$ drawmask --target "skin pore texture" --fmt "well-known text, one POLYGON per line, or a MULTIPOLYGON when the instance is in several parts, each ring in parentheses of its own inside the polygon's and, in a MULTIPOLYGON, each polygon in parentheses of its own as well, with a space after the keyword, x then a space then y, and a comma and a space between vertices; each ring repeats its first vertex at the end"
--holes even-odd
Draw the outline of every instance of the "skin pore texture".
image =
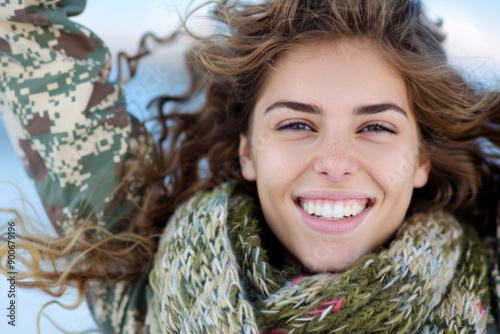
POLYGON ((405 82, 377 52, 375 46, 354 40, 313 42, 288 51, 279 58, 268 79, 255 106, 248 134, 241 136, 240 159, 243 177, 249 181, 256 181, 259 198, 266 221, 285 249, 309 269, 316 272, 336 272, 344 270, 362 256, 387 242, 404 220, 414 188, 424 186, 428 180, 429 161, 420 148, 417 124, 408 100, 405 82))

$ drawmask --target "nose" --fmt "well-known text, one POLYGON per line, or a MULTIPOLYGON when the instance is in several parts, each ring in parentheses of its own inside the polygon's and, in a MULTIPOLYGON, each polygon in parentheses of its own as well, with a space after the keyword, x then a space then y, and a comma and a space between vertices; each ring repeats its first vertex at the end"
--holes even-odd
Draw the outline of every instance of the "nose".
POLYGON ((319 145, 315 160, 314 161, 314 171, 329 181, 338 183, 346 180, 353 176, 358 171, 359 167, 355 157, 354 151, 349 141, 338 138, 331 140, 325 140, 319 145))

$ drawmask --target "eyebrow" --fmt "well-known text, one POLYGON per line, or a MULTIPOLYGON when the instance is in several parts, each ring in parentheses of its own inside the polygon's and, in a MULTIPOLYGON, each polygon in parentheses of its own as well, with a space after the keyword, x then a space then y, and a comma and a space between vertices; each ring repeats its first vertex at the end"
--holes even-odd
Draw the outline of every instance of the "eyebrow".
POLYGON ((318 115, 322 115, 324 114, 323 110, 319 107, 313 104, 308 104, 299 102, 283 100, 281 100, 274 103, 266 109, 264 113, 268 113, 270 111, 274 109, 281 108, 285 108, 301 112, 304 112, 313 114, 318 115))
POLYGON ((407 113, 404 109, 397 105, 393 103, 382 103, 380 104, 376 104, 357 107, 355 109, 353 112, 354 115, 370 115, 375 114, 389 110, 393 110, 400 113, 406 117, 407 118, 408 118, 408 114, 407 113))
MULTIPOLYGON (((264 113, 267 113, 274 109, 281 108, 285 108, 297 111, 302 112, 308 113, 316 115, 323 115, 324 111, 319 107, 313 104, 310 104, 292 101, 285 100, 281 100, 274 103, 267 108, 264 113)), ((354 115, 370 115, 375 114, 389 110, 393 110, 400 113, 408 119, 408 114, 404 109, 397 105, 389 102, 390 103, 384 103, 368 105, 360 106, 355 108, 353 112, 354 115)))

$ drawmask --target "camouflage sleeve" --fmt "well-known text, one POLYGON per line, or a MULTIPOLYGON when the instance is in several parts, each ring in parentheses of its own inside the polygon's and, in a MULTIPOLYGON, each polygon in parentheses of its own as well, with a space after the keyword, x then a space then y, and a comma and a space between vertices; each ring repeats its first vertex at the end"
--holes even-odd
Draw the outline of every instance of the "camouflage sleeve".
POLYGON ((118 230, 115 225, 126 222, 140 201, 140 195, 133 192, 138 189, 129 184, 128 192, 115 192, 129 158, 148 142, 148 138, 139 123, 127 114, 123 91, 118 85, 106 83, 110 67, 109 52, 101 40, 88 30, 68 20, 67 15, 81 12, 86 1, 34 1, 22 0, 0 5, 0 16, 8 21, 0 22, 1 78, 1 92, 0 107, 10 135, 18 153, 24 160, 52 222, 61 234, 70 235, 80 219, 89 218, 97 224, 118 230))
MULTIPOLYGON (((41 198, 50 220, 60 235, 72 235, 76 227, 86 221, 117 231, 126 227, 141 201, 141 188, 139 180, 131 178, 123 187, 119 182, 138 153, 150 150, 150 139, 139 122, 127 114, 123 90, 118 85, 107 82, 110 66, 110 55, 102 41, 89 30, 68 20, 69 16, 79 14, 85 7, 85 0, 17 0, 0 2, 0 110, 15 149, 22 158, 41 198)), ((138 332, 142 324, 145 310, 147 283, 143 280, 134 284, 126 283, 114 286, 100 286, 99 290, 89 291, 91 308, 97 321, 106 332, 138 332)))

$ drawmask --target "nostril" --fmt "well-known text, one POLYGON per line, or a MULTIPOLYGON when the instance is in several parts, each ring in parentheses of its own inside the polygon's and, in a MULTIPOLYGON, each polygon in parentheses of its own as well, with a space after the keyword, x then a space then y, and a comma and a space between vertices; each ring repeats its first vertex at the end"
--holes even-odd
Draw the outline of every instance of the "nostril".
POLYGON ((340 154, 333 155, 324 154, 318 157, 315 162, 314 167, 315 172, 333 181, 340 181, 350 176, 355 174, 358 170, 358 166, 353 157, 347 154, 338 155, 340 154))

